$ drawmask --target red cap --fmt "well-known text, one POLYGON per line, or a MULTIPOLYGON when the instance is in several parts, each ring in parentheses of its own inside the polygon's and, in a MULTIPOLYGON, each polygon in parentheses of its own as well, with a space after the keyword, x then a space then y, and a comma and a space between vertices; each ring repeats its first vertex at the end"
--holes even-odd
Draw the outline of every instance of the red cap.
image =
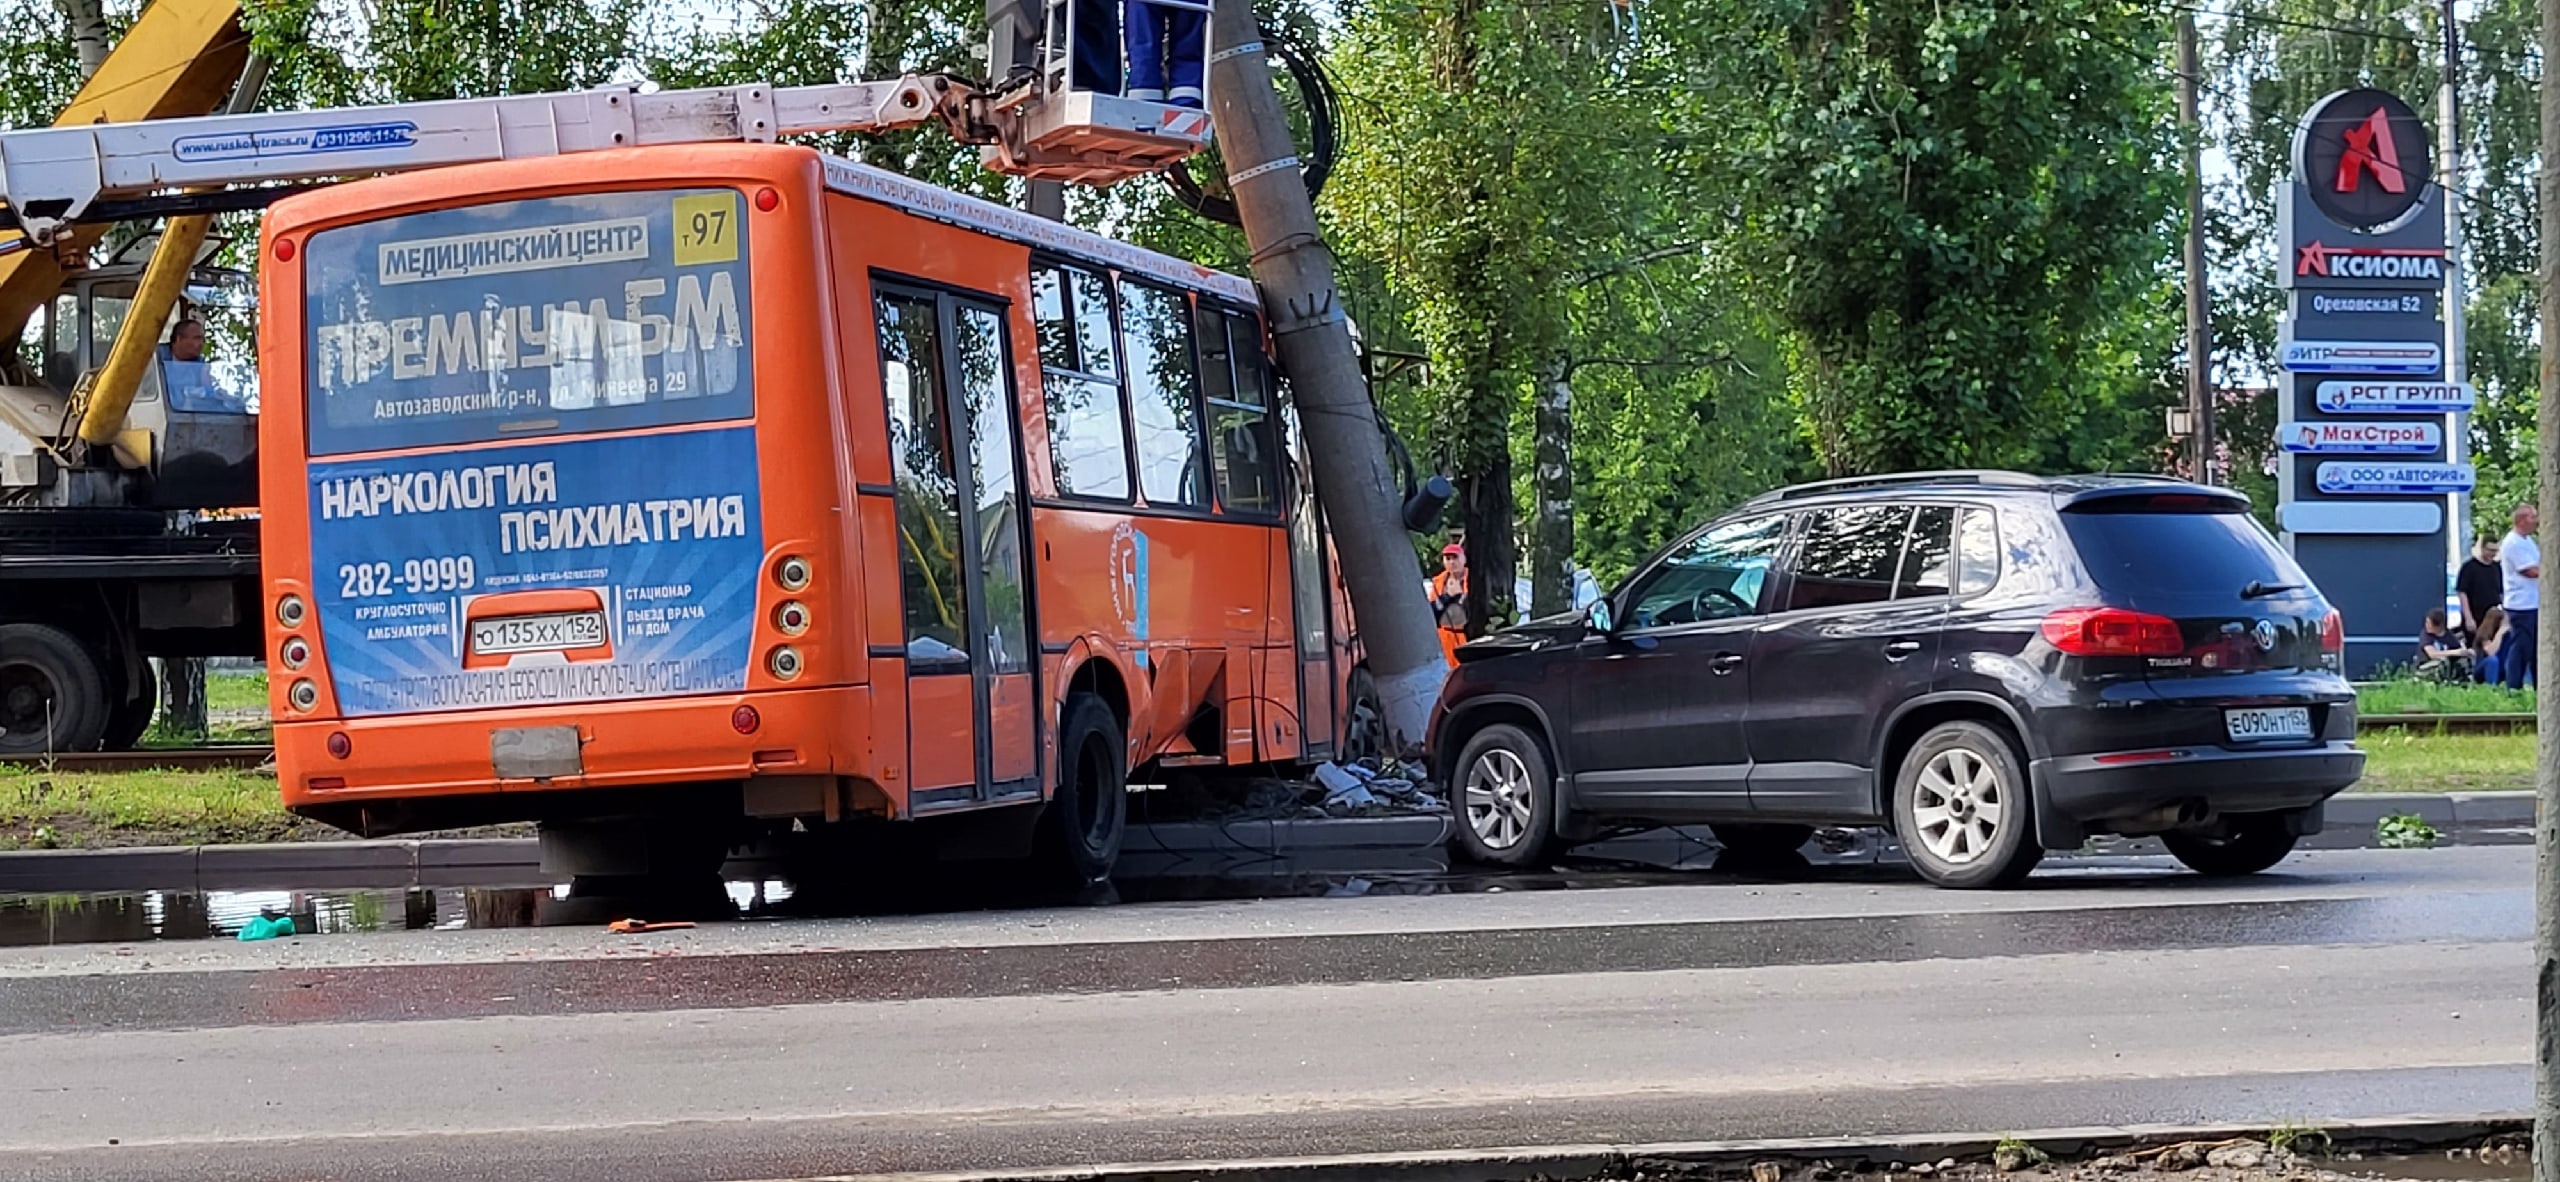
POLYGON ((1462 543, 1453 542, 1444 546, 1441 552, 1445 556, 1454 555, 1463 556, 1464 551, 1462 543))

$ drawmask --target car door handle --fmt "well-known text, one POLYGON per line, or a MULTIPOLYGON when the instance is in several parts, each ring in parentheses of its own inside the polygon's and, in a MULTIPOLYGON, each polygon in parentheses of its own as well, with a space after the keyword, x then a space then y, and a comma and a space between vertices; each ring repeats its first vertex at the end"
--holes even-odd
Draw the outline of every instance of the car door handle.
POLYGON ((1744 662, 1743 655, 1728 652, 1718 654, 1709 661, 1710 670, 1717 675, 1725 675, 1730 673, 1744 662))
POLYGON ((1884 653, 1889 661, 1900 662, 1921 650, 1922 644, 1917 640, 1903 639, 1890 642, 1884 646, 1884 653))

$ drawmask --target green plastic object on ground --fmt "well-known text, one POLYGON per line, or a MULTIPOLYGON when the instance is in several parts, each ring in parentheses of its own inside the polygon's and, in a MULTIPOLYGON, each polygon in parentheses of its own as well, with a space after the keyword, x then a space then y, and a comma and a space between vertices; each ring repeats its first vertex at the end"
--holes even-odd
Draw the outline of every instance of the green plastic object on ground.
POLYGON ((294 921, 290 915, 261 915, 251 919, 239 932, 238 939, 242 941, 255 941, 297 935, 294 921))

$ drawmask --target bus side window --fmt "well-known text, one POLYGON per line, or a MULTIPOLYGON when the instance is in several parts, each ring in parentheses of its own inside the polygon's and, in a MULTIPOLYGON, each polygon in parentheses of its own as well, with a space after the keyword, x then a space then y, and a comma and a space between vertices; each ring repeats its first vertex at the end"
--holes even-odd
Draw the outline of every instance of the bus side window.
POLYGON ((923 671, 935 665, 967 661, 970 631, 961 592, 960 494, 941 384, 941 338, 933 300, 883 293, 877 297, 878 334, 895 482, 903 606, 910 670, 923 671))
POLYGON ((1202 376, 1211 438, 1211 458, 1220 506, 1229 513, 1276 515, 1279 507, 1275 454, 1271 434, 1270 408, 1257 324, 1250 319, 1204 306, 1198 319, 1202 376))
POLYGON ((1141 493, 1152 506, 1207 508, 1209 501, 1196 406, 1198 380, 1193 353, 1189 302, 1182 293, 1123 280, 1120 285, 1123 347, 1128 361, 1128 389, 1139 465, 1141 493))
POLYGON ((1125 501, 1130 497, 1130 474, 1107 286, 1101 274, 1075 268, 1043 264, 1032 273, 1034 314, 1043 368, 1048 442, 1057 495, 1125 501))

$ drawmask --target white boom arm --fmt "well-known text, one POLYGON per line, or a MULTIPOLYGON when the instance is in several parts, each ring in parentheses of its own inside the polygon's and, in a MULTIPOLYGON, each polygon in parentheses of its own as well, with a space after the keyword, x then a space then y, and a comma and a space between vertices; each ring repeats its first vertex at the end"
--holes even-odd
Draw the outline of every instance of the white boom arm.
POLYGON ((665 144, 774 141, 779 135, 836 131, 882 131, 940 120, 965 142, 988 144, 990 162, 1011 173, 1106 183, 1155 169, 1196 152, 1209 136, 1206 115, 1117 96, 1081 94, 989 97, 947 77, 912 75, 891 81, 787 87, 754 84, 649 93, 628 86, 576 92, 146 121, 0 133, 0 193, 24 234, 45 244, 102 198, 411 171, 439 166, 665 144), (1040 137, 1063 118, 1076 144, 1062 151, 1040 137))

